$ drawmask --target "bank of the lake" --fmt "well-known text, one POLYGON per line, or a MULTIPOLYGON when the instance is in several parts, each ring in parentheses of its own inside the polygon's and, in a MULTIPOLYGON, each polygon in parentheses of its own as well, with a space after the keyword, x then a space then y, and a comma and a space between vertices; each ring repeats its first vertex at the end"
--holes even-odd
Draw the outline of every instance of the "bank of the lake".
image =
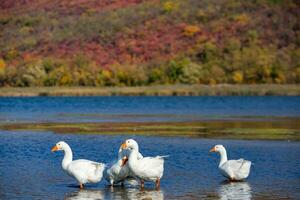
POLYGON ((283 85, 275 84, 263 84, 241 85, 220 84, 222 85, 157 85, 151 86, 129 87, 0 87, 0 96, 74 96, 300 96, 300 88, 298 84, 287 84, 283 85))

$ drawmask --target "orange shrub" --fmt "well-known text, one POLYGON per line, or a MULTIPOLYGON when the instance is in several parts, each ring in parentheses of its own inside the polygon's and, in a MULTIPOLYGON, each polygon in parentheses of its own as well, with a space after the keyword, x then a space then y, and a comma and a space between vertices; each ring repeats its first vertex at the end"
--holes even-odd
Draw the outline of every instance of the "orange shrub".
POLYGON ((246 14, 242 14, 235 16, 234 19, 238 24, 243 26, 248 24, 250 21, 250 19, 248 15, 246 14))
POLYGON ((244 79, 243 74, 241 71, 235 71, 232 76, 233 82, 236 83, 242 83, 244 79))
POLYGON ((0 59, 0 74, 3 74, 5 69, 6 65, 5 61, 2 59, 0 59))
POLYGON ((171 1, 165 1, 167 2, 163 3, 163 8, 165 12, 172 12, 172 11, 177 9, 177 4, 171 1))
POLYGON ((198 33, 199 33, 201 29, 197 26, 193 25, 187 25, 184 29, 183 33, 184 35, 189 37, 193 36, 198 33))

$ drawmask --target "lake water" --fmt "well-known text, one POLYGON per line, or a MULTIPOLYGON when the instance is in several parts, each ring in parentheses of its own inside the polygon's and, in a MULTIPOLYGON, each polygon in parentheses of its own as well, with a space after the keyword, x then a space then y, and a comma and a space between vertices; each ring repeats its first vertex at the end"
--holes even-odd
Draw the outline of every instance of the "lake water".
POLYGON ((120 97, 46 97, 0 98, 0 122, 84 122, 126 121, 181 121, 214 118, 241 117, 261 117, 265 116, 270 117, 300 117, 300 97, 204 97, 120 97))
MULTIPOLYGON (((52 132, 12 131, 0 130, 0 199, 151 199, 295 199, 300 199, 300 143, 288 141, 261 141, 219 140, 195 138, 139 136, 134 135, 122 136, 99 135, 57 134, 52 132), (153 184, 146 184, 146 191, 140 191, 138 187, 116 187, 112 190, 103 179, 99 184, 87 185, 86 189, 80 191, 76 186, 76 182, 62 171, 60 162, 63 156, 61 152, 53 153, 49 150, 55 143, 61 140, 68 142, 73 150, 74 158, 84 158, 101 162, 108 163, 116 158, 119 146, 127 138, 135 138, 140 145, 140 150, 145 156, 170 155, 165 162, 165 171, 161 184, 161 191, 156 191, 153 184), (244 182, 228 183, 219 173, 217 168, 219 160, 219 155, 207 153, 213 145, 222 143, 227 148, 229 158, 244 158, 250 160, 254 163, 249 178, 244 182)), ((300 97, 294 97, 35 97, 33 98, 0 98, 0 123, 43 122, 95 122, 118 121, 182 121, 214 119, 218 118, 234 120, 239 117, 243 119, 285 117, 296 118, 300 117, 300 97)))

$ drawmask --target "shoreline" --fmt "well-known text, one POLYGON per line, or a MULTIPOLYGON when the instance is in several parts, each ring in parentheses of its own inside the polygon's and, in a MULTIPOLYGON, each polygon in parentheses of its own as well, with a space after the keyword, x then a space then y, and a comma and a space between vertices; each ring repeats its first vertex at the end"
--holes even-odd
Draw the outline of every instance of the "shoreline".
POLYGON ((276 84, 264 84, 242 85, 222 84, 217 85, 162 85, 148 86, 126 87, 0 87, 0 97, 23 97, 46 96, 300 96, 300 84, 286 84, 282 85, 276 84))

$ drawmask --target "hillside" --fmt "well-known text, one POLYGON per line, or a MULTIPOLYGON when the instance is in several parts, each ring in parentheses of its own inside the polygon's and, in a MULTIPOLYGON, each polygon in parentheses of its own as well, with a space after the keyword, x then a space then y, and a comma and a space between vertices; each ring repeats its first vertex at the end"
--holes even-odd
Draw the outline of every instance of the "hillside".
POLYGON ((249 1, 235 0, 90 0, 0 0, 0 86, 127 86, 180 83, 185 84, 208 84, 231 83, 237 84, 244 83, 248 84, 261 83, 300 83, 300 2, 296 0, 253 0, 249 1))

